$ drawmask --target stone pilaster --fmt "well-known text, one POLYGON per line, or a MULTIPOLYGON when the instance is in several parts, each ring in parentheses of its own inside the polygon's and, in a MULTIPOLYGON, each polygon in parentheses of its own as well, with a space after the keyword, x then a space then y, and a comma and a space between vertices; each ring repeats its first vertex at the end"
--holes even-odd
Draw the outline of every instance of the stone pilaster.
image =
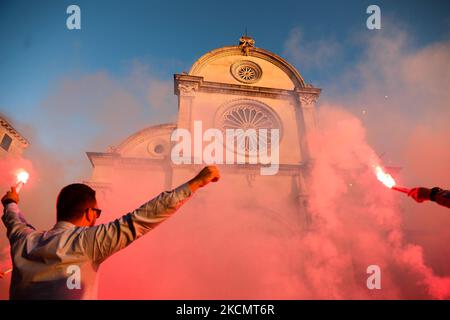
POLYGON ((317 127, 315 111, 317 99, 318 99, 318 94, 312 93, 306 93, 304 94, 300 94, 299 98, 300 100, 301 107, 303 111, 303 115, 305 124, 305 129, 307 133, 313 133, 316 129, 317 127))

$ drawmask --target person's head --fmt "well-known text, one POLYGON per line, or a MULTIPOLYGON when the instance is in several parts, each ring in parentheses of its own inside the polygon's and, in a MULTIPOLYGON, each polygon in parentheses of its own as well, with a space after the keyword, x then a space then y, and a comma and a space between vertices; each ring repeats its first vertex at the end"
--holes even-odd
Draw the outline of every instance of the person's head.
POLYGON ((57 207, 57 221, 65 221, 70 222, 78 226, 91 226, 95 225, 96 220, 100 215, 101 211, 98 208, 94 190, 85 184, 75 183, 76 184, 71 184, 63 188, 58 195, 56 207, 57 207))

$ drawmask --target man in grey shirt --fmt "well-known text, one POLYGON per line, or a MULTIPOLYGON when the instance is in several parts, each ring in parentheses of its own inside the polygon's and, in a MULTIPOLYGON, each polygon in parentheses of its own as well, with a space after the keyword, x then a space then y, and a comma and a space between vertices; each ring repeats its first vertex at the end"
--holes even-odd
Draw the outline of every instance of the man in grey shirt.
POLYGON ((71 184, 62 189, 57 200, 57 224, 49 231, 38 231, 25 220, 18 207, 19 198, 13 187, 2 199, 4 210, 2 218, 7 230, 7 235, 10 242, 13 267, 10 289, 10 299, 97 299, 97 270, 103 261, 149 231, 169 217, 199 188, 220 178, 218 170, 215 166, 207 166, 199 174, 188 182, 171 191, 163 192, 137 209, 109 223, 95 225, 96 220, 100 215, 95 196, 95 191, 85 184, 71 184))

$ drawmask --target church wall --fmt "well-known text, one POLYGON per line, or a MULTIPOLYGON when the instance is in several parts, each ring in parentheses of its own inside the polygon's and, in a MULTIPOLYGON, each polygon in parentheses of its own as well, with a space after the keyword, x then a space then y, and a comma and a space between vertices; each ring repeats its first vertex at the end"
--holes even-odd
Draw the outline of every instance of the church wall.
POLYGON ((297 123, 296 108, 290 100, 284 99, 278 99, 263 97, 258 97, 247 95, 231 95, 219 93, 213 93, 197 92, 192 104, 191 111, 191 125, 190 129, 193 133, 193 120, 201 120, 203 125, 203 130, 210 128, 215 128, 216 121, 223 110, 222 106, 232 101, 243 99, 255 100, 264 104, 270 107, 279 119, 281 124, 280 133, 280 163, 289 164, 298 164, 303 160, 300 148, 300 143, 298 134, 297 123))

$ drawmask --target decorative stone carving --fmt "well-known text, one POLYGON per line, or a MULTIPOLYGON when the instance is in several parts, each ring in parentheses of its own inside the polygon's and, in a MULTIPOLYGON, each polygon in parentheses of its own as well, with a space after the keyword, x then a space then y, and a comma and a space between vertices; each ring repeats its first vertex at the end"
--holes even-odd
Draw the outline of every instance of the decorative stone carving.
POLYGON ((318 95, 314 94, 301 94, 299 98, 300 98, 300 100, 302 107, 305 107, 310 106, 315 104, 318 98, 318 95))
POLYGON ((254 46, 255 40, 246 36, 240 38, 238 45, 225 47, 216 49, 209 52, 204 55, 194 63, 189 72, 189 75, 194 76, 203 76, 205 68, 209 68, 212 61, 225 57, 239 55, 250 56, 253 58, 258 58, 268 62, 279 68, 289 76, 293 82, 294 87, 305 88, 305 81, 296 69, 286 61, 277 55, 268 51, 254 46))
POLYGON ((243 55, 248 56, 249 54, 250 48, 254 47, 255 41, 255 40, 250 37, 246 36, 242 36, 239 41, 239 48, 240 46, 243 54, 243 55))
POLYGON ((230 68, 230 71, 234 78, 240 82, 248 84, 255 83, 260 79, 262 75, 262 71, 261 67, 257 64, 251 61, 246 60, 243 60, 233 63, 230 68))
POLYGON ((195 92, 198 88, 198 85, 194 84, 187 84, 179 83, 178 86, 179 92, 181 96, 191 96, 191 97, 195 96, 195 92))
MULTIPOLYGON (((254 129, 260 134, 259 137, 264 142, 266 140, 267 144, 263 146, 270 151, 271 135, 270 129, 280 129, 281 127, 280 122, 274 114, 264 106, 250 100, 245 100, 241 101, 238 101, 227 108, 220 117, 216 121, 223 130, 230 129, 241 129, 245 131, 249 129, 254 129), (267 129, 267 137, 262 135, 263 133, 258 131, 258 129, 267 129)), ((253 148, 257 148, 259 142, 255 141, 248 141, 245 135, 238 136, 238 143, 242 143, 245 152, 254 151, 253 148)))

